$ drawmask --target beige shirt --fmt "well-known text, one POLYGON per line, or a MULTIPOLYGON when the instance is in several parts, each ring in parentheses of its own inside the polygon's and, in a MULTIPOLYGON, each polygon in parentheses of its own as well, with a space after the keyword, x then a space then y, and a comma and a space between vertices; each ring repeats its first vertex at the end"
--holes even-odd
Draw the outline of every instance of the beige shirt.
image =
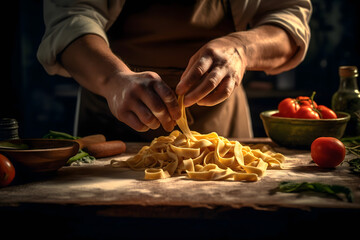
MULTIPOLYGON (((287 30, 294 39, 298 46, 298 51, 292 59, 279 68, 270 70, 267 74, 276 74, 293 68, 301 62, 306 52, 310 35, 307 23, 311 12, 311 5, 309 1, 273 1, 269 0, 261 1, 232 1, 226 2, 207 0, 196 2, 193 14, 184 8, 180 15, 174 16, 179 13, 171 8, 159 6, 129 17, 118 18, 119 14, 123 7, 124 1, 87 1, 80 3, 76 1, 56 1, 50 2, 45 1, 44 11, 46 27, 46 31, 38 52, 38 58, 49 74, 59 74, 65 76, 69 76, 65 69, 57 62, 57 55, 72 41, 82 35, 91 33, 100 35, 113 47, 113 51, 129 64, 151 67, 155 67, 155 71, 174 89, 181 75, 177 71, 173 73, 171 67, 184 69, 192 51, 197 48, 192 45, 205 44, 204 40, 218 37, 234 31, 246 30, 247 26, 254 27, 263 24, 276 24, 287 30), (116 23, 124 24, 129 31, 119 31, 123 34, 118 39, 108 40, 112 36, 111 31, 106 33, 112 25, 116 32, 120 30, 116 23), (155 21, 166 21, 168 28, 162 28, 159 33, 155 25, 165 25, 155 21), (173 41, 186 38, 188 33, 190 39, 172 47, 173 41), (191 24, 180 23, 191 18, 191 24), (155 19, 151 18, 152 14, 159 16, 155 19), (177 27, 175 31, 171 28, 171 24, 177 27), (151 36, 140 34, 151 32, 151 36), (181 32, 181 26, 187 29, 181 32), (199 42, 190 40, 198 38, 199 42), (163 76, 160 71, 165 68, 163 76), (167 19, 165 15, 171 15, 167 19), (225 7, 224 3, 230 4, 225 7), (151 19, 148 23, 146 19, 151 19), (183 16, 189 14, 189 17, 183 16)), ((251 121, 245 93, 241 86, 232 96, 222 103, 210 108, 206 107, 193 106, 188 109, 190 129, 203 133, 215 131, 221 136, 230 137, 252 137, 251 121)), ((138 135, 142 139, 150 140, 154 137, 166 134, 163 130, 150 131, 143 134, 132 132, 124 126, 120 126, 108 110, 105 100, 83 89, 82 103, 80 111, 79 133, 86 135, 96 133, 87 131, 95 128, 99 131, 102 126, 111 126, 109 131, 108 127, 101 130, 109 135, 122 136, 131 136, 138 135)), ((134 1, 135 10, 137 5, 134 1)))
MULTIPOLYGON (((74 40, 82 35, 91 33, 99 35, 109 43, 106 32, 112 25, 119 15, 126 0, 88 0, 84 1, 76 0, 44 0, 44 18, 46 29, 37 53, 38 59, 48 73, 52 75, 58 74, 64 76, 70 77, 70 75, 58 61, 57 56, 62 50, 74 40)), ((237 31, 245 30, 247 26, 254 27, 266 24, 274 24, 283 28, 292 36, 299 48, 297 54, 289 61, 283 65, 275 69, 268 71, 267 74, 277 74, 291 69, 295 67, 304 59, 308 46, 310 38, 310 32, 308 24, 312 10, 311 1, 309 0, 229 0, 229 3, 234 22, 235 27, 237 31)), ((205 0, 203 1, 199 0, 192 20, 195 24, 204 25, 216 24, 216 19, 222 17, 214 15, 215 10, 220 1, 205 0), (205 7, 209 5, 213 6, 213 8, 205 7), (213 22, 207 22, 214 18, 213 22)))

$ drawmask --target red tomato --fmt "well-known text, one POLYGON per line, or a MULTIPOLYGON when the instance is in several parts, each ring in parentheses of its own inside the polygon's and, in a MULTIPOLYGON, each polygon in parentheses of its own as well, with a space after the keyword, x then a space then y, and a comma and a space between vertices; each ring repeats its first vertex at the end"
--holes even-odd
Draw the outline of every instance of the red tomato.
POLYGON ((279 114, 282 117, 294 117, 296 112, 297 112, 300 106, 299 105, 295 99, 290 98, 286 98, 280 102, 278 106, 279 114))
POLYGON ((316 102, 311 100, 311 98, 307 96, 300 96, 295 99, 298 101, 298 102, 300 106, 307 106, 311 107, 314 106, 316 108, 318 106, 316 102))
POLYGON ((278 113, 275 113, 270 116, 274 117, 281 117, 281 115, 278 111, 278 113))
POLYGON ((15 176, 15 169, 14 167, 8 158, 1 154, 0 155, 0 187, 6 186, 10 184, 14 178, 15 176))
POLYGON ((313 92, 311 97, 305 96, 299 96, 295 98, 286 98, 281 101, 278 106, 279 113, 273 116, 293 118, 308 119, 332 119, 337 118, 336 114, 330 109, 323 105, 319 105, 313 100, 316 93, 317 92, 313 92))
POLYGON ((344 160, 346 151, 345 148, 344 144, 339 140, 335 138, 331 137, 319 137, 312 142, 311 147, 311 156, 313 160, 319 167, 328 168, 333 168, 337 166, 344 160))
POLYGON ((320 119, 320 117, 318 113, 311 107, 307 106, 303 106, 296 112, 295 117, 295 118, 310 119, 320 119))
POLYGON ((317 110, 319 110, 321 114, 321 117, 324 119, 336 119, 337 117, 336 113, 334 111, 327 107, 323 105, 319 105, 317 108, 317 110))

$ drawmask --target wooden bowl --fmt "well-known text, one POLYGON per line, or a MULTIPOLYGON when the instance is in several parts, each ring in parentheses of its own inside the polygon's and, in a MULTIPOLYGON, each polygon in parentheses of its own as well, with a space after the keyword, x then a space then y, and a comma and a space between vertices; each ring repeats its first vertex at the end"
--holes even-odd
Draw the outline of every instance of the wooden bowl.
POLYGON ((13 162, 15 166, 20 168, 28 172, 50 172, 55 171, 65 165, 68 159, 78 153, 79 145, 76 141, 69 140, 41 139, 17 139, 5 141, 12 144, 17 145, 25 145, 29 148, 25 149, 20 149, 0 148, 0 152, 9 158, 13 162))

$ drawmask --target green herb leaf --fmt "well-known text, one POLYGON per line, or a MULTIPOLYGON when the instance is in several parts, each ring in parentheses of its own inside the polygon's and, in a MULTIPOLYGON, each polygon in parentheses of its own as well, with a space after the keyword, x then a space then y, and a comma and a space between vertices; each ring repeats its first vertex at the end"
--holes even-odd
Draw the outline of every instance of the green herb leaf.
POLYGON ((332 185, 314 182, 303 182, 299 183, 291 182, 281 182, 278 187, 277 191, 288 193, 312 192, 323 193, 330 196, 334 197, 340 200, 344 200, 341 198, 341 194, 344 194, 348 202, 352 202, 353 200, 352 193, 350 189, 344 186, 338 185, 332 185))
POLYGON ((360 174, 360 158, 357 158, 353 159, 349 161, 348 162, 350 166, 350 168, 354 173, 359 174, 360 174))
POLYGON ((90 155, 86 152, 80 149, 77 154, 69 159, 66 164, 69 165, 70 165, 75 162, 78 162, 89 163, 96 159, 96 158, 90 155))
POLYGON ((3 142, 0 142, 0 148, 11 149, 20 150, 24 150, 29 149, 29 146, 27 144, 21 143, 18 144, 5 141, 1 141, 3 142))
POLYGON ((353 137, 347 137, 341 138, 341 141, 344 142, 349 142, 357 144, 360 144, 360 136, 355 136, 353 137))
POLYGON ((81 138, 79 137, 75 137, 67 133, 63 132, 56 131, 50 130, 47 134, 43 136, 43 138, 50 139, 68 139, 73 140, 81 138))
POLYGON ((356 136, 354 137, 348 137, 339 139, 344 143, 346 150, 350 153, 351 153, 360 158, 360 136, 356 136))

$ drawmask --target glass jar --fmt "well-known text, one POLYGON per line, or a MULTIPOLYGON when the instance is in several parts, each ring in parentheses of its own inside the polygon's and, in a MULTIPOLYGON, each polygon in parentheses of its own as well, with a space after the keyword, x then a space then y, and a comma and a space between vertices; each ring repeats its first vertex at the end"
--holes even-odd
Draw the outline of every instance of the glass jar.
POLYGON ((358 70, 356 66, 339 66, 340 85, 338 91, 336 91, 332 97, 332 109, 335 111, 340 111, 349 113, 351 116, 351 118, 347 125, 347 127, 344 136, 360 136, 360 93, 358 87, 357 79, 358 75, 358 70))
POLYGON ((17 139, 19 138, 18 131, 18 123, 16 119, 10 118, 0 118, 0 141, 6 140, 17 139))

